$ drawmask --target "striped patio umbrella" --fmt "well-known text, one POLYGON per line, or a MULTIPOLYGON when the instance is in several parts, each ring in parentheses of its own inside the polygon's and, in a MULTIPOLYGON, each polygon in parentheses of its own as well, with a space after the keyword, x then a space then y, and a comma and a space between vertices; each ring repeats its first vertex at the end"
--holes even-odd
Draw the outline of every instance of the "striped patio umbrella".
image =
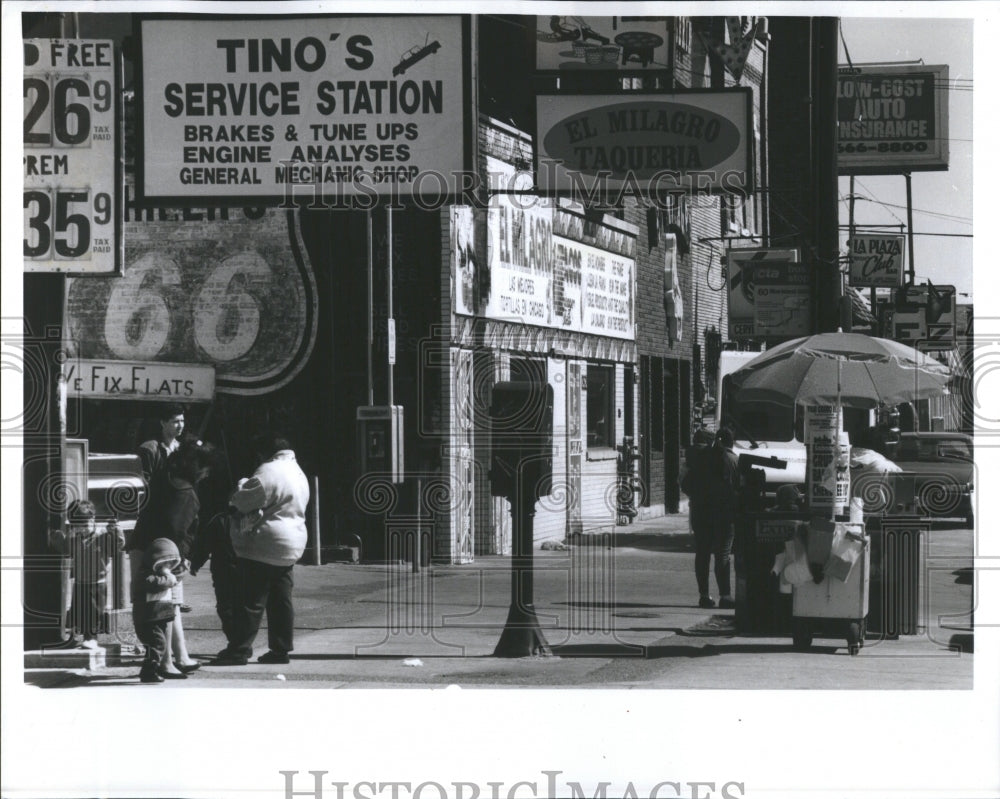
POLYGON ((945 394, 952 374, 947 366, 910 347, 894 341, 862 334, 837 332, 818 334, 785 342, 763 353, 732 374, 730 379, 737 388, 736 402, 770 402, 784 405, 801 404, 841 405, 846 407, 871 408, 881 405, 892 405, 945 394))

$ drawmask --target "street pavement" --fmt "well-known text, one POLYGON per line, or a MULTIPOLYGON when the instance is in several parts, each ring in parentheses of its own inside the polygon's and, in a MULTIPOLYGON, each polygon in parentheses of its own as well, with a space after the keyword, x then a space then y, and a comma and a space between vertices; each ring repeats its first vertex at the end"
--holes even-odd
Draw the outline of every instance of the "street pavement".
MULTIPOLYGON (((462 686, 466 687, 744 689, 971 689, 974 681, 971 631, 973 531, 936 524, 924 544, 921 617, 924 625, 920 633, 886 641, 870 635, 859 655, 850 656, 844 639, 817 637, 809 651, 795 651, 789 638, 736 634, 732 610, 700 609, 693 571, 694 551, 686 514, 675 514, 620 527, 560 550, 535 550, 535 605, 552 657, 498 658, 492 655, 506 619, 511 595, 509 557, 481 557, 466 565, 433 565, 414 573, 409 564, 333 564, 295 567, 296 646, 288 665, 213 666, 210 658, 224 646, 208 569, 185 581, 186 600, 194 609, 182 617, 189 651, 205 664, 187 680, 162 683, 157 690, 200 688, 361 688, 462 686)), ((139 659, 123 657, 122 664, 100 669, 28 669, 24 681, 42 687, 137 685, 139 659)), ((266 651, 266 628, 261 628, 254 657, 266 651)))

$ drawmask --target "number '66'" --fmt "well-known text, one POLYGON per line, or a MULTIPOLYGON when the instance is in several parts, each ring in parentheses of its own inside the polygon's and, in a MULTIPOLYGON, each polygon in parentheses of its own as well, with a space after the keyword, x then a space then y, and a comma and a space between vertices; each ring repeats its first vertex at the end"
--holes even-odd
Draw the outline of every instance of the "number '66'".
MULTIPOLYGON (((211 360, 226 362, 242 357, 251 350, 260 332, 261 311, 258 301, 249 289, 254 286, 264 289, 270 284, 272 273, 266 261, 257 252, 245 252, 226 258, 211 270, 194 295, 191 305, 194 341, 211 360)), ((165 286, 181 285, 181 270, 173 259, 160 253, 150 252, 128 267, 125 276, 117 280, 109 297, 104 329, 106 342, 115 355, 124 360, 155 358, 169 341, 173 319, 162 290, 165 286)))

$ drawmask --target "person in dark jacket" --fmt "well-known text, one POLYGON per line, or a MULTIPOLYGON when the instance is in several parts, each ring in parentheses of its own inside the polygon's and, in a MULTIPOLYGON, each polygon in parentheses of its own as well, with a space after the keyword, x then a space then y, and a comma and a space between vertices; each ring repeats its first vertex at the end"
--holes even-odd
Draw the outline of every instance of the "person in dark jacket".
POLYGON ((168 627, 175 614, 171 591, 180 581, 176 573, 182 569, 182 561, 175 542, 165 538, 156 538, 145 550, 143 554, 138 583, 134 588, 137 601, 143 604, 142 622, 136 629, 146 649, 145 659, 138 677, 142 683, 159 683, 167 679, 177 679, 187 677, 184 673, 166 671, 161 665, 169 640, 168 627))
POLYGON ((681 489, 689 497, 689 522, 695 541, 695 573, 699 594, 699 606, 703 608, 713 608, 717 605, 710 595, 709 576, 712 548, 712 534, 708 516, 711 499, 708 492, 710 457, 715 436, 709 431, 700 428, 695 433, 693 446, 688 450, 686 458, 686 470, 681 482, 681 489))
POLYGON ((171 404, 163 407, 158 417, 160 428, 160 434, 158 438, 145 441, 139 446, 138 453, 141 463, 144 478, 147 485, 147 491, 151 488, 155 480, 164 469, 169 455, 179 448, 185 425, 185 414, 183 406, 171 404))
POLYGON ((699 593, 699 607, 712 608, 717 605, 710 595, 709 580, 709 564, 714 557, 714 571, 720 595, 718 606, 726 609, 735 607, 731 586, 730 564, 735 532, 735 521, 739 483, 738 461, 733 449, 734 441, 732 432, 724 427, 716 434, 713 446, 693 447, 689 456, 688 471, 682 482, 682 489, 690 498, 690 519, 696 547, 695 570, 699 593))
MULTIPOLYGON (((213 448, 198 441, 188 441, 169 456, 163 478, 141 512, 132 537, 130 557, 141 560, 142 554, 157 538, 167 538, 176 545, 183 565, 187 568, 189 556, 197 529, 200 503, 195 486, 207 475, 213 448)), ((177 611, 172 623, 161 669, 168 673, 186 673, 197 669, 200 665, 189 656, 184 638, 179 606, 183 603, 183 584, 179 582, 171 590, 177 611)), ((137 630, 142 622, 143 605, 133 594, 133 614, 137 630)))
POLYGON ((712 537, 712 553, 714 561, 714 571, 720 595, 719 608, 734 608, 735 604, 731 589, 730 563, 735 535, 735 527, 740 481, 738 460, 733 450, 734 438, 731 430, 723 428, 717 432, 715 443, 711 451, 708 490, 711 500, 707 517, 712 537))
POLYGON ((207 523, 201 526, 190 554, 190 574, 194 577, 206 562, 210 562, 210 572, 216 599, 216 610, 222 625, 222 629, 228 643, 223 651, 228 651, 234 639, 235 630, 234 621, 237 581, 237 560, 231 539, 231 516, 226 512, 218 512, 207 523))

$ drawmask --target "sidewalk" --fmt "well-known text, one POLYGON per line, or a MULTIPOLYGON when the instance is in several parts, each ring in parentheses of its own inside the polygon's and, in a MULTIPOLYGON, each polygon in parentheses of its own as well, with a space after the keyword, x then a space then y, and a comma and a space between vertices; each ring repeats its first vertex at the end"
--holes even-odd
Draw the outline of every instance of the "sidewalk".
MULTIPOLYGON (((185 581, 186 597, 194 612, 183 616, 189 651, 207 664, 188 680, 164 684, 172 687, 279 686, 349 687, 430 686, 456 683, 467 686, 664 687, 748 688, 759 687, 971 687, 972 656, 947 651, 952 631, 935 628, 924 635, 902 637, 895 641, 869 641, 859 657, 847 657, 845 640, 817 639, 810 653, 793 652, 790 639, 736 636, 732 611, 698 609, 693 570, 693 541, 687 530, 687 515, 677 514, 613 529, 613 534, 585 537, 564 550, 535 550, 535 603, 541 626, 555 657, 508 659, 492 657, 511 603, 509 557, 482 557, 467 566, 435 565, 414 574, 410 565, 330 564, 295 568, 296 641, 291 663, 281 666, 215 667, 208 661, 225 643, 215 611, 210 577, 207 572, 185 581)), ((133 684, 139 665, 134 663, 97 670, 28 670, 25 680, 36 685, 133 684)), ((954 585, 946 574, 934 594, 951 611, 971 606, 971 587, 954 585)), ((266 651, 266 630, 262 627, 255 655, 266 651)), ((948 552, 960 553, 965 543, 957 537, 948 552)))

